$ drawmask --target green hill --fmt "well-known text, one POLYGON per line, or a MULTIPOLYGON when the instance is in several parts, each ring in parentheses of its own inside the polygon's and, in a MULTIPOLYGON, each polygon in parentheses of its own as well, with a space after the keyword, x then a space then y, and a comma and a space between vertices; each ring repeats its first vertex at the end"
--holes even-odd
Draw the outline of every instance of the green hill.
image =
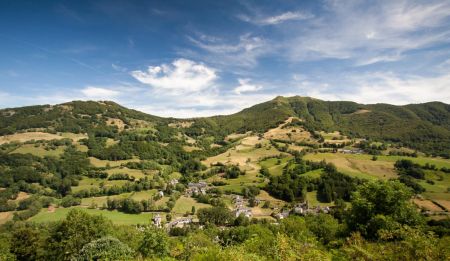
MULTIPOLYGON (((217 142, 230 133, 243 133, 249 131, 261 132, 274 127, 291 116, 298 117, 303 120, 301 124, 310 131, 338 131, 350 137, 357 137, 396 143, 428 153, 446 156, 450 155, 450 105, 438 102, 400 106, 385 104, 361 104, 345 101, 324 101, 308 97, 293 96, 295 97, 277 97, 270 101, 258 104, 234 114, 223 116, 217 116, 191 119, 193 124, 182 130, 191 137, 208 136, 214 136, 217 142)), ((0 135, 12 134, 18 131, 33 128, 42 128, 51 131, 80 133, 105 130, 120 131, 117 124, 110 124, 114 119, 121 120, 124 129, 133 128, 143 123, 147 123, 154 127, 160 126, 160 131, 164 131, 168 123, 182 121, 175 119, 163 118, 128 109, 113 102, 76 101, 54 106, 44 105, 0 110, 0 135)))
POLYGON ((255 131, 260 132, 276 126, 290 116, 295 116, 304 120, 303 125, 309 130, 341 131, 342 133, 351 137, 359 137, 402 144, 425 152, 446 155, 450 155, 450 105, 438 102, 400 106, 385 104, 372 104, 368 105, 345 101, 324 101, 307 97, 294 96, 296 97, 278 97, 270 101, 253 106, 231 115, 197 119, 195 124, 190 129, 194 131, 202 128, 210 132, 225 134, 235 132, 255 131))

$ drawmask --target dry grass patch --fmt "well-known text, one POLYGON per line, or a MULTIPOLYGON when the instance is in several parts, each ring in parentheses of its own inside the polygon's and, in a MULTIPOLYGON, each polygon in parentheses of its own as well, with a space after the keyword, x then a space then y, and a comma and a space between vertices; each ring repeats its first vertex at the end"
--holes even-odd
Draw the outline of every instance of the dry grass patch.
POLYGON ((225 139, 227 141, 240 139, 245 137, 251 134, 251 132, 248 132, 243 134, 241 133, 233 133, 226 136, 225 139))
POLYGON ((446 200, 435 200, 435 202, 436 202, 440 205, 444 207, 447 211, 450 211, 450 201, 446 200))
POLYGON ((25 133, 18 133, 10 135, 2 136, 0 136, 0 144, 2 144, 12 142, 24 142, 34 140, 49 140, 60 139, 64 138, 58 135, 42 132, 27 132, 25 133))
POLYGON ((361 110, 356 110, 358 111, 351 113, 354 114, 362 114, 367 113, 372 111, 365 109, 359 109, 361 110))
POLYGON ((183 146, 183 150, 187 151, 185 152, 190 152, 198 150, 201 150, 201 148, 193 146, 183 146))
POLYGON ((77 142, 82 139, 88 138, 88 135, 86 134, 78 134, 66 132, 62 132, 64 133, 59 133, 57 134, 64 138, 68 138, 76 142, 77 142))
POLYGON ((305 156, 305 160, 321 161, 324 160, 335 165, 339 171, 352 176, 363 178, 379 178, 383 179, 396 178, 397 174, 394 169, 393 162, 388 161, 384 161, 379 158, 377 161, 372 161, 368 155, 353 155, 338 153, 320 153, 316 154, 309 154, 305 156))
POLYGON ((443 210, 443 209, 431 201, 430 200, 412 199, 413 203, 417 205, 420 208, 431 211, 436 212, 444 211, 443 210))
POLYGON ((96 167, 105 167, 109 164, 110 167, 116 167, 120 166, 129 162, 137 162, 141 161, 137 158, 135 158, 127 160, 112 161, 106 160, 101 160, 94 157, 89 157, 89 159, 92 165, 93 165, 96 167))
POLYGON ((290 123, 291 123, 293 119, 298 119, 294 117, 289 117, 285 122, 281 124, 277 127, 269 130, 265 133, 264 134, 264 138, 269 139, 274 139, 291 141, 293 142, 298 141, 311 140, 311 134, 303 128, 298 126, 294 127, 295 126, 285 126, 290 123))
POLYGON ((187 128, 191 127, 194 123, 193 121, 183 121, 181 122, 176 122, 168 124, 169 127, 178 128, 187 128))
POLYGON ((109 118, 106 120, 106 124, 110 126, 117 126, 120 131, 123 131, 124 130, 126 125, 121 119, 117 118, 109 118))
POLYGON ((0 224, 3 224, 11 220, 12 220, 13 216, 13 211, 8 211, 10 212, 0 212, 0 224))

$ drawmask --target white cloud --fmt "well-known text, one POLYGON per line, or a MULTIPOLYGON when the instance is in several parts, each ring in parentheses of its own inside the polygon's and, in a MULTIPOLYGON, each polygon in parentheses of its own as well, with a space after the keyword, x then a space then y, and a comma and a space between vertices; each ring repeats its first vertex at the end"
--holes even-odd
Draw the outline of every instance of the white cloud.
POLYGON ((170 92, 181 94, 181 93, 196 92, 212 87, 215 81, 218 77, 215 69, 209 67, 200 63, 185 59, 177 59, 172 62, 172 64, 162 64, 158 66, 149 66, 147 71, 141 71, 139 70, 131 72, 131 75, 140 82, 147 84, 155 88, 170 92))
POLYGON ((258 91, 262 89, 262 87, 261 85, 253 84, 250 83, 250 79, 238 79, 239 85, 240 86, 235 87, 233 91, 235 92, 233 93, 239 94, 237 95, 247 92, 253 92, 258 91))
POLYGON ((99 87, 89 86, 81 90, 81 93, 87 97, 89 99, 102 99, 106 100, 114 98, 120 95, 119 91, 103 88, 99 87))
POLYGON ((127 68, 124 67, 120 65, 113 63, 112 62, 111 66, 113 69, 119 72, 126 72, 128 71, 127 68))
POLYGON ((355 1, 335 1, 329 0, 326 5, 327 15, 308 20, 307 26, 301 27, 291 26, 285 30, 286 39, 283 46, 289 51, 285 54, 294 61, 317 60, 330 58, 354 60, 357 65, 364 65, 384 61, 395 61, 403 58, 402 54, 408 51, 427 47, 440 43, 450 42, 450 31, 448 25, 450 18, 450 1, 428 1, 420 3, 405 0, 399 1, 376 1, 371 3, 355 1))
POLYGON ((270 51, 269 45, 265 39, 248 33, 240 36, 239 37, 238 41, 228 41, 212 36, 201 34, 195 38, 189 35, 188 39, 198 48, 199 48, 207 54, 196 52, 182 52, 183 54, 201 58, 202 60, 206 60, 212 63, 220 65, 225 65, 229 67, 255 67, 258 63, 257 59, 270 51))
POLYGON ((297 12, 288 11, 288 12, 283 13, 278 15, 265 17, 251 18, 245 15, 240 15, 237 17, 241 19, 241 20, 259 25, 273 25, 280 24, 287 21, 294 20, 304 20, 309 19, 315 17, 311 14, 297 11, 297 12))
POLYGON ((391 72, 378 72, 374 73, 368 73, 360 75, 347 76, 345 83, 340 83, 349 87, 343 88, 315 82, 304 82, 298 84, 299 88, 303 90, 306 95, 321 99, 332 100, 348 100, 363 103, 386 103, 399 105, 413 103, 420 103, 432 101, 440 101, 450 103, 450 72, 435 76, 422 77, 414 76, 409 76, 403 77, 391 72))

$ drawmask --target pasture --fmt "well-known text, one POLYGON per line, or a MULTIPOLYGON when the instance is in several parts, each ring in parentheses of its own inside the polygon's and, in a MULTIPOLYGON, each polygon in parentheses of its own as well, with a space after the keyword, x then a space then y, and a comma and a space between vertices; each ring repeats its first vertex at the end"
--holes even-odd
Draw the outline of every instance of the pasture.
POLYGON ((22 144, 22 145, 10 153, 12 153, 31 154, 36 156, 43 157, 47 156, 58 157, 63 153, 66 148, 66 146, 59 146, 55 149, 45 149, 45 147, 41 145, 35 146, 35 144, 22 144))
POLYGON ((61 139, 64 137, 54 134, 53 134, 42 132, 26 132, 22 133, 17 133, 9 135, 1 136, 0 137, 0 145, 5 143, 14 142, 24 142, 34 140, 48 140, 61 139))
POLYGON ((211 207, 211 205, 202 203, 198 203, 194 198, 182 196, 176 201, 176 203, 173 209, 172 208, 172 213, 179 215, 183 215, 187 212, 191 212, 193 206, 194 206, 196 211, 202 208, 206 208, 211 207))
POLYGON ((42 209, 37 215, 30 218, 30 221, 38 223, 42 223, 62 220, 65 218, 70 209, 75 208, 82 209, 89 214, 96 215, 101 215, 109 219, 114 223, 120 225, 150 224, 153 213, 148 212, 137 214, 128 214, 116 211, 115 209, 114 211, 95 209, 90 209, 82 207, 72 207, 70 208, 56 208, 54 212, 49 212, 48 209, 42 209))

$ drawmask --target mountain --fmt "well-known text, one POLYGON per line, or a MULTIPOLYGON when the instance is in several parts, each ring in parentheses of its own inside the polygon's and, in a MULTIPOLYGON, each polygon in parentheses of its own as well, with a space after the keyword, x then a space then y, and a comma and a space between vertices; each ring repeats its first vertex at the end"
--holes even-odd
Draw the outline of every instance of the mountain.
POLYGON ((175 123, 189 122, 183 129, 184 133, 192 137, 207 136, 213 136, 216 141, 221 141, 227 135, 231 133, 244 133, 248 131, 261 132, 277 126, 289 117, 296 117, 303 119, 301 123, 308 131, 339 131, 344 135, 401 144, 431 154, 450 155, 450 105, 439 102, 433 102, 400 106, 385 104, 362 104, 346 101, 325 101, 308 97, 293 96, 295 97, 278 97, 274 99, 251 107, 230 115, 196 118, 185 120, 159 117, 126 108, 112 102, 75 101, 53 106, 49 105, 33 106, 0 110, 0 135, 11 134, 17 131, 33 128, 42 128, 51 131, 82 133, 94 131, 109 130, 113 127, 117 131, 142 127, 146 124, 160 131, 165 131, 168 124, 175 123))

